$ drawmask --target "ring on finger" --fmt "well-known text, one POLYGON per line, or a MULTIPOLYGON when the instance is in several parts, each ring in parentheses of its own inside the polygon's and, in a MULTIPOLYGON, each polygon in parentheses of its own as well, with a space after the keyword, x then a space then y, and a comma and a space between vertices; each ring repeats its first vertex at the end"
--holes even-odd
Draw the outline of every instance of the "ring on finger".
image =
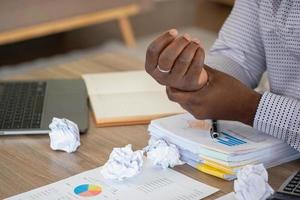
POLYGON ((161 69, 159 65, 157 65, 157 68, 160 72, 165 73, 169 73, 171 70, 172 69, 166 70, 161 69))

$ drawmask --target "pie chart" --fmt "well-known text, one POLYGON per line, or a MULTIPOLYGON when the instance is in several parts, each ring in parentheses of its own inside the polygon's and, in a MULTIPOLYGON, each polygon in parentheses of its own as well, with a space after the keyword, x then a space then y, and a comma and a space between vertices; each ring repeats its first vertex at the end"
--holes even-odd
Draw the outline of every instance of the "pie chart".
POLYGON ((79 196, 84 197, 90 197, 98 195, 102 192, 102 188, 98 185, 90 184, 83 184, 78 186, 74 189, 74 193, 79 196))

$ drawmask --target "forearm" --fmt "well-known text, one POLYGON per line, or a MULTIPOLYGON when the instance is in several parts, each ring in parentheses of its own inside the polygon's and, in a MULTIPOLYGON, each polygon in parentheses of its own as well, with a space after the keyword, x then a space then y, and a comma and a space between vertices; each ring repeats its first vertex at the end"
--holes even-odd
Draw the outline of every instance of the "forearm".
POLYGON ((263 132, 285 141, 294 148, 300 152, 300 101, 298 100, 282 96, 267 92, 263 94, 258 106, 256 114, 254 120, 253 127, 263 132))

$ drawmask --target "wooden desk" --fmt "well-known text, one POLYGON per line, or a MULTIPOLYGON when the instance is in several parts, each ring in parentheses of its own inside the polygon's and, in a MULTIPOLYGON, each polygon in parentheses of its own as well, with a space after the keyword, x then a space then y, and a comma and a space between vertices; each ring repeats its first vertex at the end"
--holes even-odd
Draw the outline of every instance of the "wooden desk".
MULTIPOLYGON (((30 190, 68 177, 87 170, 101 166, 105 163, 113 147, 122 146, 131 143, 135 149, 140 149, 146 145, 149 137, 147 133, 147 126, 143 125, 135 126, 126 126, 103 128, 96 128, 91 118, 89 132, 81 136, 81 145, 78 151, 72 154, 56 151, 52 151, 49 146, 49 139, 48 135, 31 136, 10 136, 0 137, 0 199, 30 190)), ((33 71, 6 79, 30 79, 53 78, 69 78, 80 77, 80 74, 91 72, 101 72, 126 70, 143 69, 143 63, 120 55, 101 54, 92 56, 72 62, 33 71)), ((216 178, 198 171, 186 165, 174 168, 178 171, 193 178, 218 188, 222 190, 206 199, 213 199, 224 194, 232 191, 233 183, 216 178)), ((268 170, 270 178, 270 183, 276 190, 286 178, 294 171, 300 169, 300 159, 268 170)))

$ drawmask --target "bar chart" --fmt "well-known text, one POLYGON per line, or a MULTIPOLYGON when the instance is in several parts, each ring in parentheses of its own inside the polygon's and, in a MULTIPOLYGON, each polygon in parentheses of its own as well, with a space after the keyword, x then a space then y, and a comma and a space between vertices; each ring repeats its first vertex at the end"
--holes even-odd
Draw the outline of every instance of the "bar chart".
POLYGON ((238 138, 231 135, 227 133, 223 132, 222 133, 217 139, 216 139, 218 143, 228 146, 234 146, 241 145, 247 143, 246 141, 239 139, 238 138))

